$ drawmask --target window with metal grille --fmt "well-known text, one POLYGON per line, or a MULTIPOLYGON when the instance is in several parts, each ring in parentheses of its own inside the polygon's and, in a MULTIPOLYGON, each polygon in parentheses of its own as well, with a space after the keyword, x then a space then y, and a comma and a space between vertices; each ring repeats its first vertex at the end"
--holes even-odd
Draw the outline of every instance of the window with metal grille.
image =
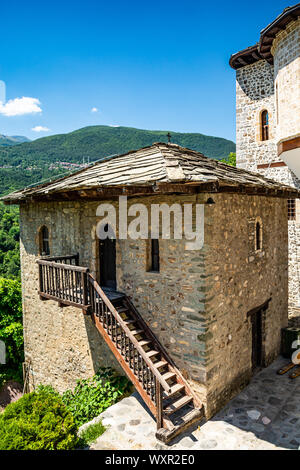
POLYGON ((288 202, 288 220, 296 220, 296 200, 294 199, 289 199, 288 202))
POLYGON ((266 141, 269 140, 269 115, 267 110, 264 110, 261 114, 261 133, 262 141, 266 141))
POLYGON ((42 226, 39 232, 39 245, 40 253, 41 255, 46 256, 50 255, 49 233, 49 231, 47 227, 46 226, 42 226))

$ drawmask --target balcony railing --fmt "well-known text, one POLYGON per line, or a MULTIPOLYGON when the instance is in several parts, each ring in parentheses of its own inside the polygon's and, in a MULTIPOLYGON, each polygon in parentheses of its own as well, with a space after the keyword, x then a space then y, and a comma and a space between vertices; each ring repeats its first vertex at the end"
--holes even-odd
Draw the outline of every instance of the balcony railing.
POLYGON ((78 266, 78 255, 62 257, 64 256, 53 258, 41 259, 37 261, 39 268, 39 294, 41 299, 55 300, 59 302, 61 306, 76 306, 81 308, 84 310, 88 310, 89 306, 89 297, 88 282, 87 275, 90 269, 78 266), (76 263, 75 265, 71 264, 72 262, 76 263))

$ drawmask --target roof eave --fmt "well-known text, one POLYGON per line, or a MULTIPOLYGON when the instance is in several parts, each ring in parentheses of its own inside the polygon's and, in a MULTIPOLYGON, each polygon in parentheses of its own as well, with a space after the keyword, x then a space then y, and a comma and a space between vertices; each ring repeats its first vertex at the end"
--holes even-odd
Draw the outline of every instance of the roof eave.
POLYGON ((300 3, 299 3, 291 7, 286 8, 274 21, 261 31, 259 43, 256 45, 238 52, 238 53, 232 55, 229 62, 231 67, 236 70, 247 65, 251 65, 251 60, 248 64, 249 50, 256 47, 257 49, 257 59, 252 62, 254 63, 260 60, 265 60, 271 65, 273 65, 274 61, 271 50, 276 35, 287 27, 289 23, 298 19, 300 15, 300 3), (245 61, 244 65, 242 61, 245 61))

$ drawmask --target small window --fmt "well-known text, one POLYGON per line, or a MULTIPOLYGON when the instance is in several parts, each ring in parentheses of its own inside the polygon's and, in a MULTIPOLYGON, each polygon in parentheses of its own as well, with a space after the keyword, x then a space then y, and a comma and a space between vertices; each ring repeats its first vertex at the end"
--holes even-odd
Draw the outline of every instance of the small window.
POLYGON ((157 239, 151 239, 150 242, 150 247, 149 266, 149 271, 152 272, 159 272, 160 270, 160 266, 159 247, 159 240, 157 239))
POLYGON ((269 140, 269 115, 267 110, 264 110, 261 115, 261 135, 262 141, 266 141, 269 140))
POLYGON ((255 227, 255 249, 256 251, 260 251, 262 248, 262 226, 260 221, 257 221, 255 227))
POLYGON ((294 199, 289 199, 288 202, 288 220, 293 221, 297 220, 296 219, 296 200, 294 199))
POLYGON ((39 243, 40 253, 42 256, 46 256, 50 255, 49 235, 49 231, 47 227, 46 226, 42 226, 39 233, 39 243))

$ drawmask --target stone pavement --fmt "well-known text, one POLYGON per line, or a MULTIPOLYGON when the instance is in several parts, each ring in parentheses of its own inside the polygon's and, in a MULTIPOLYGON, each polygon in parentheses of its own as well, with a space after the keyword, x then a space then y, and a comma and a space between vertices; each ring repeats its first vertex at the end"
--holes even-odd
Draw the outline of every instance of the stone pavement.
POLYGON ((221 449, 232 450, 261 450, 296 449, 300 448, 300 377, 294 381, 285 376, 277 376, 276 371, 288 362, 281 358, 269 367, 258 373, 247 387, 212 419, 187 433, 180 436, 168 447, 159 442, 155 438, 156 426, 152 416, 145 407, 138 394, 125 399, 109 408, 92 422, 102 419, 103 423, 108 429, 91 447, 91 449, 130 450, 150 449, 193 450, 221 449))

